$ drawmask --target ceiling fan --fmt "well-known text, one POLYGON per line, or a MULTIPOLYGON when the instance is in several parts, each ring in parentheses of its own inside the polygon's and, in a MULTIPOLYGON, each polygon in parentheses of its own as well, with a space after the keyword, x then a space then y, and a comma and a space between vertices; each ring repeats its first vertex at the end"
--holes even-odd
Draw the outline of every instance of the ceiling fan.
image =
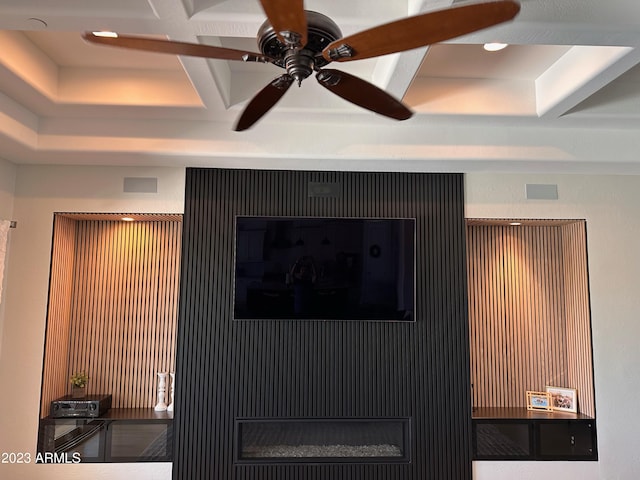
POLYGON ((278 102, 295 81, 299 85, 315 71, 318 83, 333 93, 354 104, 392 119, 403 120, 410 118, 413 112, 401 102, 383 90, 364 80, 337 69, 323 68, 330 63, 359 60, 413 49, 440 42, 511 20, 521 9, 515 0, 498 0, 455 6, 402 19, 343 37, 339 27, 328 17, 319 13, 305 10, 303 0, 259 0, 267 17, 257 33, 258 45, 261 53, 197 44, 132 36, 101 36, 87 31, 82 37, 91 43, 145 51, 237 61, 270 63, 287 70, 255 95, 245 108, 235 127, 235 131, 243 131, 251 127, 278 102))

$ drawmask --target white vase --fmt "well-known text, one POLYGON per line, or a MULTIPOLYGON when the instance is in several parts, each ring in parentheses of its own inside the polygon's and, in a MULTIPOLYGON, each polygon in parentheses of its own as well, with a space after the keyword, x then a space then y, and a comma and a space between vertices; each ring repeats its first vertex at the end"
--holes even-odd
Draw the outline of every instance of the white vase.
POLYGON ((167 411, 169 412, 173 412, 174 406, 174 401, 175 381, 175 373, 170 373, 171 384, 170 387, 170 402, 168 406, 167 407, 167 411))
POLYGON ((165 395, 166 391, 166 382, 168 373, 164 372, 160 372, 162 373, 157 373, 158 377, 157 396, 157 403, 154 408, 155 411, 166 411, 167 409, 166 399, 165 395))

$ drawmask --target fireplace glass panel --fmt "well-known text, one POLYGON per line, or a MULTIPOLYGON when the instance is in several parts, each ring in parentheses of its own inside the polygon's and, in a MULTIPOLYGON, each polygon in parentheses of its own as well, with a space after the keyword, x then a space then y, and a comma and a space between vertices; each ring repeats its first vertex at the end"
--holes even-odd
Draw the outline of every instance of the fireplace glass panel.
POLYGON ((237 452, 236 459, 238 463, 352 463, 356 462, 377 463, 409 463, 409 419, 386 419, 246 419, 237 421, 237 452))

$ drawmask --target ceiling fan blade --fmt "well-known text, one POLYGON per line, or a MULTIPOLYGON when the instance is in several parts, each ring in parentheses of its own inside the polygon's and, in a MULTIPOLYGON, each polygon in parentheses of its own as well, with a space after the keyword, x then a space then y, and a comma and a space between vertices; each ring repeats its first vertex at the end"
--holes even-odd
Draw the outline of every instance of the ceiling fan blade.
POLYGON ((109 37, 97 36, 90 32, 85 32, 82 36, 87 41, 91 43, 129 49, 160 53, 181 55, 228 60, 251 61, 266 63, 272 63, 274 60, 262 54, 220 47, 174 41, 133 36, 119 35, 116 37, 109 37))
POLYGON ((333 69, 323 69, 315 76, 320 84, 335 94, 352 103, 379 114, 398 120, 404 120, 410 118, 414 113, 404 105, 404 104, 383 90, 368 82, 345 72, 333 69))
POLYGON ((287 91, 294 81, 294 78, 287 74, 283 74, 275 79, 258 93, 254 96, 245 109, 238 120, 234 130, 237 131, 243 131, 249 128, 255 123, 274 106, 287 91))
POLYGON ((460 6, 410 17, 369 29, 337 40, 328 45, 322 52, 324 58, 329 61, 348 61, 369 58, 404 51, 440 42, 498 24, 513 19, 520 9, 520 5, 512 0, 499 0, 460 6))
POLYGON ((306 45, 307 41, 307 20, 303 0, 260 0, 263 9, 271 25, 281 41, 287 45, 294 47, 302 47, 306 45))

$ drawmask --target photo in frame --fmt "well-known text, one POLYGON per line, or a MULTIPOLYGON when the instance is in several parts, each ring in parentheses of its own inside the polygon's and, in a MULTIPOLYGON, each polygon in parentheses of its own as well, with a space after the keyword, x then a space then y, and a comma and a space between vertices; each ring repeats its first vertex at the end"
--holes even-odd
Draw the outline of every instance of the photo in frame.
POLYGON ((552 400, 551 396, 548 392, 527 391, 527 409, 530 410, 553 411, 552 404, 551 405, 552 400))
POLYGON ((546 392, 550 394, 551 398, 551 405, 554 411, 577 413, 577 389, 551 386, 546 386, 546 392))

